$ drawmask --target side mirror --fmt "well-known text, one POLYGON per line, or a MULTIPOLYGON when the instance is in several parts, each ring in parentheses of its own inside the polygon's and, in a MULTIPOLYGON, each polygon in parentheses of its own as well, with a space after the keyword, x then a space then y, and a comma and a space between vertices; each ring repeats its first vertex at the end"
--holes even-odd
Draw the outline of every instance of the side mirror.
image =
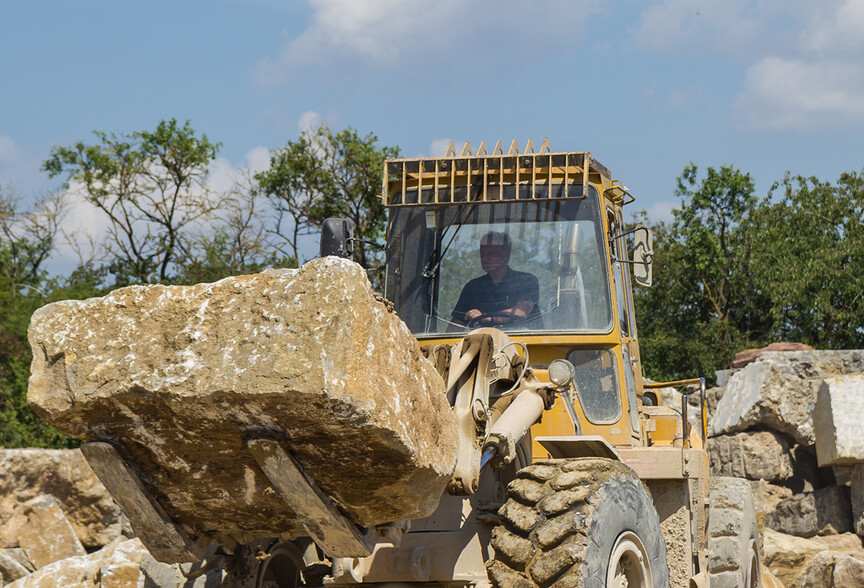
POLYGON ((331 255, 346 258, 350 258, 353 254, 353 235, 354 225, 351 220, 339 218, 329 218, 324 220, 321 231, 320 242, 320 256, 323 257, 331 255))
POLYGON ((649 287, 652 285, 653 239, 653 233, 650 228, 643 225, 639 225, 634 229, 633 244, 633 278, 636 283, 642 286, 649 287))

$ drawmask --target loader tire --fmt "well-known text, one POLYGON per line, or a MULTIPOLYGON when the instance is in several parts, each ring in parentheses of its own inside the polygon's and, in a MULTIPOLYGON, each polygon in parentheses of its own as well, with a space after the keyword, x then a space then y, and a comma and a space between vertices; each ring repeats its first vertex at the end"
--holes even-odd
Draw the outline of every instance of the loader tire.
POLYGON ((491 544, 495 554, 487 563, 487 573, 493 585, 501 588, 534 587, 602 588, 624 586, 631 588, 669 588, 669 574, 666 562, 666 548, 655 509, 649 492, 633 471, 621 462, 599 458, 542 460, 522 469, 508 487, 508 499, 499 512, 500 523, 493 529, 491 544))
POLYGON ((708 572, 710 588, 758 588, 762 586, 761 575, 761 554, 754 500, 749 482, 745 479, 726 477, 711 477, 710 482, 710 504, 708 516, 708 572))

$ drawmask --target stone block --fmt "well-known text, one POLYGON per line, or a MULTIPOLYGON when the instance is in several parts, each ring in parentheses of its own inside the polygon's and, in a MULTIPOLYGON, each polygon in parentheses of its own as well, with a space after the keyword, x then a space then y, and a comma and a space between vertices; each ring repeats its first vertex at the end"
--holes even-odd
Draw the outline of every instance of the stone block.
POLYGON ((822 552, 829 551, 848 553, 862 553, 861 539, 856 535, 850 533, 823 537, 803 538, 785 534, 766 528, 761 534, 763 547, 762 552, 762 562, 788 588, 798 586, 797 582, 815 556, 822 552))
POLYGON ((814 444, 815 437, 811 413, 815 405, 819 387, 825 378, 839 375, 864 373, 864 350, 842 351, 768 351, 761 353, 756 360, 731 376, 709 424, 709 435, 713 436, 743 431, 757 426, 766 427, 791 436, 799 443, 809 446, 814 444))
POLYGON ((864 537, 864 464, 857 464, 851 468, 851 478, 850 482, 851 498, 851 505, 854 529, 854 532, 864 537))
POLYGON ((826 488, 795 495, 778 503, 774 510, 765 516, 765 526, 780 532, 805 538, 820 535, 827 535, 852 532, 852 516, 849 489, 843 486, 832 486, 826 488))
POLYGON ((708 444, 708 451, 712 475, 738 477, 750 480, 763 479, 772 482, 789 479, 793 476, 793 458, 789 443, 784 436, 770 431, 761 431, 757 432, 746 432, 712 438, 708 444))
POLYGON ((20 505, 40 495, 54 497, 69 521, 82 545, 87 548, 101 547, 119 537, 122 531, 124 517, 88 464, 79 450, 15 449, 0 449, 0 522, 0 547, 12 547, 17 544, 17 529, 27 520, 20 512, 20 505))
POLYGON ((391 306, 372 291, 364 269, 350 261, 329 257, 311 261, 298 270, 274 270, 192 286, 135 286, 117 290, 102 298, 54 303, 34 312, 28 336, 34 353, 28 400, 41 417, 71 436, 112 443, 168 513, 195 537, 206 534, 218 543, 248 542, 249 537, 305 534, 297 515, 276 495, 244 444, 255 435, 277 440, 302 465, 304 472, 356 522, 365 526, 431 515, 450 478, 456 459, 456 428, 442 379, 391 306))
POLYGON ((30 574, 32 570, 24 566, 21 562, 1 551, 0 552, 0 586, 10 583, 18 579, 26 576, 30 574))
MULTIPOLYGON (((138 565, 146 551, 138 539, 122 541, 118 539, 93 553, 68 558, 54 562, 6 586, 5 588, 69 588, 100 587, 103 569, 117 568, 138 565)), ((144 585, 142 577, 138 586, 144 585)))
POLYGON ((37 498, 29 502, 24 509, 24 513, 27 517, 27 524, 18 529, 18 542, 32 564, 37 569, 62 559, 86 554, 72 527, 55 499, 49 496, 37 498))
POLYGON ((807 567, 801 574, 797 580, 796 587, 805 588, 844 588, 859 587, 864 585, 864 552, 853 554, 831 551, 823 551, 814 556, 807 567))
POLYGON ((864 374, 852 374, 826 378, 819 388, 813 416, 817 457, 820 466, 847 465, 857 463, 864 463, 864 429, 861 425, 861 416, 864 412, 864 374))

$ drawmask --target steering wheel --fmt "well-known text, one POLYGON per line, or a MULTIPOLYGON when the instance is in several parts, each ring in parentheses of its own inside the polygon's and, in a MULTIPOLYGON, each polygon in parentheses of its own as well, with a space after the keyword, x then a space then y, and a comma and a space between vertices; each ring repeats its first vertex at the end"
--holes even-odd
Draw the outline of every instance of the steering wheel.
POLYGON ((510 313, 502 312, 492 312, 482 314, 468 321, 466 325, 469 328, 474 328, 482 326, 487 327, 495 327, 496 325, 491 322, 491 319, 498 317, 506 318, 511 320, 504 323, 498 323, 498 326, 506 326, 518 324, 529 320, 528 317, 522 318, 510 313), (486 324, 481 323, 485 320, 489 320, 490 322, 486 324))

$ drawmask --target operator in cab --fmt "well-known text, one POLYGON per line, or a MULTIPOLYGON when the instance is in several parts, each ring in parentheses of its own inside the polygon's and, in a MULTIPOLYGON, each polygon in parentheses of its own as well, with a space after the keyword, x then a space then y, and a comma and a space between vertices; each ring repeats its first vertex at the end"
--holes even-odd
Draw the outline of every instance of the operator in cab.
POLYGON ((538 279, 530 273, 516 271, 508 266, 512 247, 510 237, 504 232, 489 232, 480 239, 480 252, 481 266, 486 275, 472 279, 463 288, 458 301, 452 313, 452 323, 457 326, 486 327, 486 326, 505 327, 511 325, 515 328, 541 328, 539 306, 539 286, 538 279))

